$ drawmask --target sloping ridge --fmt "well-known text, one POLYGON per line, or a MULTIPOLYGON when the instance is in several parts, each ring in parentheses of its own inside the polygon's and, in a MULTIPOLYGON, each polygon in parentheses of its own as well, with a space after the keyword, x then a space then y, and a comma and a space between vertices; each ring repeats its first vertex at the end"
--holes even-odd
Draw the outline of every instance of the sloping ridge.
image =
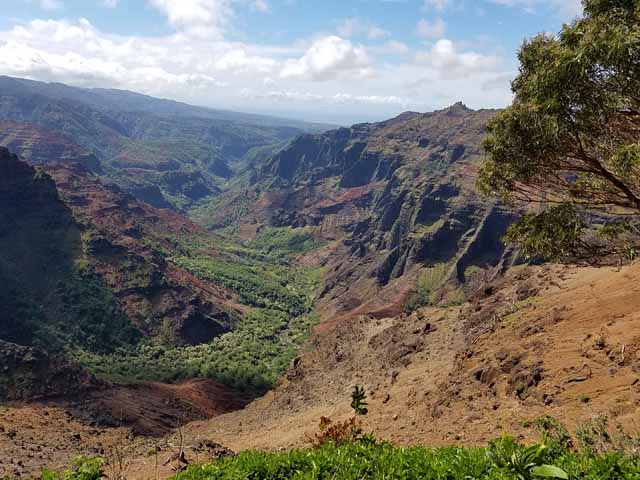
POLYGON ((50 165, 46 171, 28 165, 0 147, 0 278, 5 286, 0 292, 0 338, 6 364, 21 367, 0 371, 0 398, 30 398, 34 396, 65 394, 74 383, 64 380, 78 374, 78 389, 84 382, 82 373, 67 360, 67 353, 79 347, 88 352, 107 353, 119 348, 136 345, 143 336, 165 345, 195 345, 208 342, 231 328, 239 314, 233 293, 215 283, 200 279, 168 261, 165 255, 176 248, 171 236, 209 235, 198 226, 170 211, 160 211, 139 202, 116 187, 107 187, 80 165, 50 165), (46 370, 49 362, 64 381, 47 384, 57 376, 46 370))
POLYGON ((411 315, 373 320, 364 316, 340 323, 334 330, 318 335, 294 363, 278 388, 241 411, 188 426, 185 433, 192 437, 210 437, 234 449, 276 449, 307 445, 321 415, 344 419, 350 412, 349 395, 354 385, 363 385, 370 396, 369 412, 364 425, 379 438, 408 445, 484 444, 506 432, 527 437, 538 434, 524 426, 527 421, 549 414, 566 425, 572 432, 597 416, 607 416, 612 428, 617 424, 631 426, 640 420, 640 263, 618 269, 553 266, 515 268, 461 308, 424 308, 411 315))
POLYGON ((236 222, 242 226, 305 227, 331 243, 323 253, 314 254, 327 271, 319 306, 323 319, 335 322, 336 318, 367 313, 383 314, 400 313, 412 292, 412 286, 424 268, 444 269, 451 272, 440 283, 450 285, 440 300, 447 303, 473 291, 485 276, 501 263, 504 249, 500 239, 513 218, 512 212, 479 196, 475 191, 474 180, 482 154, 481 144, 486 123, 497 113, 491 110, 472 111, 460 103, 443 110, 426 114, 408 112, 386 122, 356 125, 317 135, 302 135, 266 161, 259 171, 254 185, 228 198, 228 203, 214 212, 223 224, 237 211, 236 222), (236 208, 243 201, 246 208, 236 208))

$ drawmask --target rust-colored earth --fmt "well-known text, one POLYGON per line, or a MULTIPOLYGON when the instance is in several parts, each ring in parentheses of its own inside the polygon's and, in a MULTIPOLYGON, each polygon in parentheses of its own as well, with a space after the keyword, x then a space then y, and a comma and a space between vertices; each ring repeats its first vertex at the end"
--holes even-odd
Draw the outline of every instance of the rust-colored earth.
POLYGON ((378 318, 363 316, 340 322, 316 335, 275 390, 244 409, 204 419, 242 405, 221 387, 197 380, 180 386, 149 384, 96 394, 91 401, 114 414, 119 408, 127 412, 128 428, 105 428, 91 425, 68 404, 6 406, 0 414, 1 475, 35 473, 39 466, 61 468, 77 455, 112 451, 115 445, 124 450, 127 478, 161 478, 172 474, 171 464, 163 465, 183 442, 188 460, 201 463, 209 458, 198 446, 213 441, 237 451, 248 449, 278 450, 307 445, 321 415, 342 418, 349 415, 349 393, 355 384, 364 385, 371 399, 365 426, 380 438, 402 445, 485 444, 505 431, 528 438, 534 434, 522 422, 545 415, 554 416, 574 432, 578 426, 602 414, 636 434, 640 417, 640 262, 621 268, 592 268, 559 266, 519 267, 477 294, 471 302, 460 307, 423 309, 409 316, 378 318), (131 429, 157 434, 169 428, 185 412, 200 412, 202 417, 163 437, 136 436, 131 429), (158 445, 161 449, 157 457, 148 453, 158 445))

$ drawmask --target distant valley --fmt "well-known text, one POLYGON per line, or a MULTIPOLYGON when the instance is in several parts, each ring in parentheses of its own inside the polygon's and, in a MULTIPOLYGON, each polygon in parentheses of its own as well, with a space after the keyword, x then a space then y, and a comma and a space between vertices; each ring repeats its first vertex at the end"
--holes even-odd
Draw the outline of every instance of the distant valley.
MULTIPOLYGON (((378 413, 370 427, 399 442, 409 442, 417 420, 399 416, 408 406, 433 419, 433 426, 414 431, 414 438, 444 442, 456 439, 446 429, 456 425, 476 443, 497 434, 491 425, 470 432, 459 419, 473 420, 478 401, 495 422, 510 422, 525 415, 522 407, 558 409, 591 391, 566 386, 567 373, 555 364, 551 350, 529 339, 548 331, 554 345, 566 338, 562 322, 568 313, 585 319, 585 328, 575 333, 574 343, 599 362, 592 388, 605 377, 599 350, 577 336, 593 335, 594 319, 578 303, 559 310, 550 295, 566 303, 572 291, 583 292, 592 275, 610 310, 613 302, 601 285, 620 283, 610 271, 528 266, 518 249, 502 240, 522 208, 479 194, 476 188, 487 124, 500 113, 495 110, 471 110, 461 103, 430 113, 407 112, 386 121, 342 128, 205 109, 122 91, 83 89, 2 77, 0 86, 0 274, 5 287, 0 293, 0 400, 28 408, 26 424, 53 414, 57 420, 47 431, 56 447, 13 471, 26 473, 86 451, 87 444, 120 445, 120 428, 137 439, 130 456, 140 459, 149 445, 180 427, 196 438, 219 438, 235 449, 300 446, 317 414, 334 407, 344 415, 350 384, 366 384, 378 413), (65 445, 67 430, 90 440, 65 445)), ((609 351, 627 379, 638 365, 618 360, 613 343, 609 351)), ((633 306, 619 310, 624 325, 633 315, 633 306)), ((612 325, 606 336, 620 342, 621 334, 612 325)), ((18 445, 0 438, 0 446, 17 452, 18 445)), ((583 415, 572 409, 567 420, 583 415)), ((624 274, 636 279, 637 268, 624 274)))
POLYGON ((75 88, 60 84, 51 84, 0 76, 0 119, 2 123, 0 143, 33 163, 48 163, 54 161, 72 161, 81 163, 107 181, 114 182, 137 197, 156 207, 188 210, 192 205, 216 195, 230 178, 235 176, 256 158, 278 148, 300 133, 325 131, 330 126, 202 108, 125 91, 75 88))

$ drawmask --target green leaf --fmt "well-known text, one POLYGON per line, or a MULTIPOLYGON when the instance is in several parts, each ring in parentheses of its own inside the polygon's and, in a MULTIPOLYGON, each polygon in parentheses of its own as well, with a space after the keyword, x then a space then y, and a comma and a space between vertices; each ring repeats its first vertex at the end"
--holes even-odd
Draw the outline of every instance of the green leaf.
POLYGON ((531 473, 535 476, 547 478, 553 478, 565 480, 569 479, 568 475, 565 471, 558 467, 550 465, 542 465, 531 469, 531 473))

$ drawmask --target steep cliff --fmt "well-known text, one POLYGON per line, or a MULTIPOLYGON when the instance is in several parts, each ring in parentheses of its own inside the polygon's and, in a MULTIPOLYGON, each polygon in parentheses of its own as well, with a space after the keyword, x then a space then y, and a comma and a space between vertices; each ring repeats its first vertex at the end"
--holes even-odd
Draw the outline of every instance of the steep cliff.
POLYGON ((34 168, 0 147, 0 278, 4 286, 0 291, 0 348, 9 365, 24 363, 24 368, 1 371, 12 378, 0 379, 0 397, 56 394, 37 380, 46 364, 60 367, 52 378, 68 378, 64 365, 77 364, 88 368, 102 379, 120 381, 173 381, 208 376, 253 394, 264 391, 286 367, 309 331, 318 277, 311 268, 291 266, 288 255, 305 250, 314 241, 303 235, 266 235, 260 243, 239 245, 213 234, 171 210, 153 208, 113 185, 107 185, 80 164, 60 163, 34 168))
POLYGON ((408 112, 386 122, 356 125, 317 135, 302 135, 266 161, 258 171, 253 186, 230 197, 211 223, 223 225, 234 213, 239 224, 309 227, 320 237, 336 241, 319 257, 327 272, 323 298, 324 313, 327 317, 343 313, 371 313, 384 306, 399 313, 408 303, 419 304, 457 301, 477 278, 487 276, 503 260, 504 248, 500 240, 511 220, 511 213, 475 193, 474 182, 478 162, 482 156, 481 145, 485 125, 496 111, 473 111, 459 103, 447 109, 427 114, 408 112))

